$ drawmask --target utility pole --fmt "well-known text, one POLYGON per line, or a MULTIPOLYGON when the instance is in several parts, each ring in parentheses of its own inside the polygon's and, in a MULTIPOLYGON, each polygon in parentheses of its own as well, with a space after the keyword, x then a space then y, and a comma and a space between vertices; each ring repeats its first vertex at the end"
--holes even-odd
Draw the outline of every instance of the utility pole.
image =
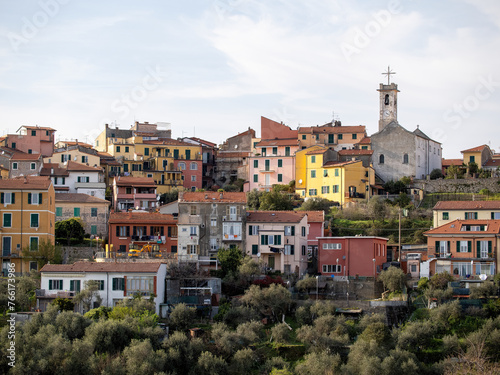
POLYGON ((398 262, 400 262, 401 256, 401 207, 399 207, 398 212, 399 219, 398 222, 399 226, 398 243, 398 262))

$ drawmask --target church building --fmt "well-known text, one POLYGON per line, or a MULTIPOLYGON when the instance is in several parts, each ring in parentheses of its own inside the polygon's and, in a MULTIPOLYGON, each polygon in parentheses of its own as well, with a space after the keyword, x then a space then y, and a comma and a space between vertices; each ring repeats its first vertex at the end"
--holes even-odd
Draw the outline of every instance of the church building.
POLYGON ((372 162, 376 175, 385 182, 392 180, 396 181, 405 176, 409 176, 418 179, 424 179, 430 174, 432 170, 437 168, 441 169, 442 148, 440 143, 431 139, 417 127, 414 131, 409 131, 399 124, 397 118, 397 95, 399 91, 396 83, 390 83, 390 74, 395 74, 388 69, 388 79, 387 85, 381 83, 378 90, 380 103, 379 120, 379 131, 371 136, 372 162))

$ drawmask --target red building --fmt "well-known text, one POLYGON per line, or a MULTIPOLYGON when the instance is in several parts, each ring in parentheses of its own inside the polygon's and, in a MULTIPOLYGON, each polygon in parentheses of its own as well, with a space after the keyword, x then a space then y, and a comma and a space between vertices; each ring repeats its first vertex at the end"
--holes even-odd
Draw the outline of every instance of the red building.
POLYGON ((177 220, 173 215, 167 214, 128 211, 130 212, 119 212, 111 213, 109 221, 109 244, 112 245, 111 251, 118 255, 126 256, 130 249, 140 250, 146 245, 150 245, 158 257, 164 258, 177 253, 177 220))
POLYGON ((383 264, 387 261, 387 246, 388 238, 364 236, 362 237, 322 237, 318 238, 318 273, 323 275, 348 276, 376 277, 381 272, 383 264))

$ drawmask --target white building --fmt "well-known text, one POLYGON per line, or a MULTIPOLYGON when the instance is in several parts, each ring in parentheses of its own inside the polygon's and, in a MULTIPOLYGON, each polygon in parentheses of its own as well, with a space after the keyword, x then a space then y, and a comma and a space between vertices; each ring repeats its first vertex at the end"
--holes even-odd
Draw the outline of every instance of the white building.
MULTIPOLYGON (((47 264, 41 270, 41 288, 37 293, 37 308, 45 312, 48 304, 58 297, 71 298, 85 287, 85 282, 96 279, 100 284, 100 295, 102 299, 101 306, 113 307, 120 301, 127 298, 131 298, 138 293, 147 299, 154 294, 155 312, 160 314, 160 304, 164 302, 165 290, 166 263, 99 263, 82 261, 71 264, 47 264)), ((83 312, 81 306, 76 310, 83 312)))

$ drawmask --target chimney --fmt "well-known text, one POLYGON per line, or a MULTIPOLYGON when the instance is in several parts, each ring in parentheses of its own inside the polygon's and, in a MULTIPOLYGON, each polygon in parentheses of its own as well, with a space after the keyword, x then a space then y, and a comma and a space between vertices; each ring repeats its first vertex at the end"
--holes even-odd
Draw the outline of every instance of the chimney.
POLYGON ((128 218, 131 219, 132 217, 132 209, 129 209, 128 212, 128 218))
POLYGON ((51 168, 51 175, 55 174, 54 173, 54 168, 51 168))
POLYGON ((24 176, 24 182, 22 183, 27 184, 28 183, 27 178, 27 176, 24 176))
POLYGON ((182 191, 181 190, 178 194, 178 199, 179 201, 183 200, 183 198, 184 192, 182 191))
POLYGON ((221 192, 220 195, 220 199, 223 199, 223 192, 221 192))

